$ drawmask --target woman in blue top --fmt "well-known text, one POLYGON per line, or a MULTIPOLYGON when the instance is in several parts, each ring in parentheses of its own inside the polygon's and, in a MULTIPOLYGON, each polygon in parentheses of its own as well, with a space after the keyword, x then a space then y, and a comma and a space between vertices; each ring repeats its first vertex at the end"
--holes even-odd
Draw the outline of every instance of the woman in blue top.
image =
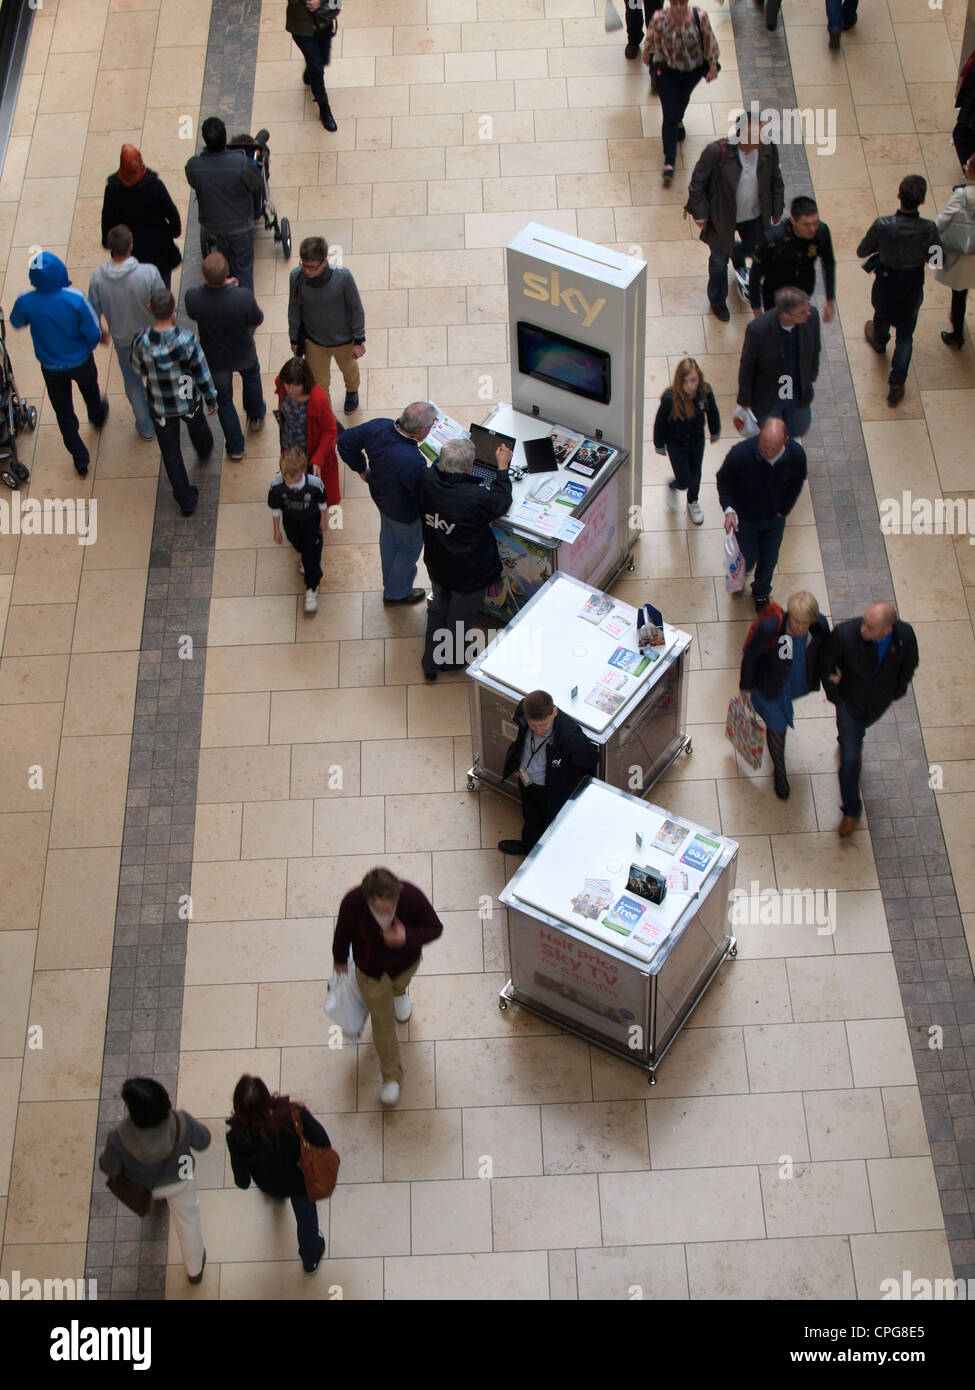
POLYGON ((790 596, 784 614, 777 609, 754 623, 744 647, 740 677, 740 690, 766 725, 766 737, 774 774, 774 787, 777 797, 786 800, 790 793, 784 754, 787 729, 794 724, 793 702, 821 687, 826 638, 830 624, 821 616, 817 599, 807 591, 801 591, 790 596))

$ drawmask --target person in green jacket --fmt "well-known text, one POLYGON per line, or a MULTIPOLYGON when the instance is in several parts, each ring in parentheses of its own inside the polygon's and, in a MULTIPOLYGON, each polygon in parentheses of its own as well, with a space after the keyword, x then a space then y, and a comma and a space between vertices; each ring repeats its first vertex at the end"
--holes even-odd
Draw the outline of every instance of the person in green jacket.
POLYGON ((343 0, 288 0, 286 20, 286 28, 305 60, 303 78, 319 108, 321 123, 327 131, 337 131, 337 124, 331 111, 324 82, 324 68, 329 65, 332 39, 337 29, 337 20, 343 0))

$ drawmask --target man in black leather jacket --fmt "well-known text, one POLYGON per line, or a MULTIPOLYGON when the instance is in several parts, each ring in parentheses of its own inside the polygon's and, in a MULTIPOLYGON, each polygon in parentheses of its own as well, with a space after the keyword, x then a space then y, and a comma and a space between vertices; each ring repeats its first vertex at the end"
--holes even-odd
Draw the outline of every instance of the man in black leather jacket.
POLYGON ((927 183, 921 175, 909 175, 902 180, 899 189, 900 209, 894 214, 876 219, 857 248, 857 256, 869 258, 864 268, 876 272, 871 300, 875 313, 864 325, 865 338, 876 353, 884 354, 892 329, 896 336, 889 377, 888 405, 895 406, 903 399, 913 344, 913 335, 924 293, 924 267, 930 262, 936 269, 941 267, 942 244, 935 223, 919 216, 918 208, 926 199, 927 183))

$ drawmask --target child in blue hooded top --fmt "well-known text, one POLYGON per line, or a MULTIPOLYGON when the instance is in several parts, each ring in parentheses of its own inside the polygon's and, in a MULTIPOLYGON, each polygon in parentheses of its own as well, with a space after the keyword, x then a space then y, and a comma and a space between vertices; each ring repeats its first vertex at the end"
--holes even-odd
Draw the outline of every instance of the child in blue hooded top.
POLYGON ((72 399, 72 382, 77 383, 85 404, 89 422, 99 430, 108 416, 108 398, 101 398, 93 351, 102 339, 102 331, 97 315, 83 293, 72 287, 65 265, 59 258, 48 252, 41 252, 32 259, 29 276, 34 289, 18 295, 10 315, 10 323, 15 328, 30 327, 34 347, 64 442, 80 475, 86 476, 91 458, 81 437, 72 399))

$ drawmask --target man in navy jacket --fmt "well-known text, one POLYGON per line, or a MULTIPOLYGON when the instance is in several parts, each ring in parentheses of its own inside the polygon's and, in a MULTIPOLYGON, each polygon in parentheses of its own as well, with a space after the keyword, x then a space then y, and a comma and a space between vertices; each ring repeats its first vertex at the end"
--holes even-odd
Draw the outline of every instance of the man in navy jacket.
POLYGON ((761 611, 769 601, 773 574, 785 528, 785 518, 797 502, 807 475, 806 456, 801 444, 788 438, 784 422, 779 417, 770 417, 757 437, 743 441, 730 450, 716 476, 719 499, 725 513, 725 532, 736 531, 747 571, 756 570, 752 588, 756 612, 761 611))
POLYGON ((379 544, 383 578, 383 602, 388 605, 417 603, 425 597, 425 589, 413 586, 423 541, 418 494, 419 482, 426 469, 426 460, 417 446, 427 435, 436 419, 437 409, 429 402, 414 402, 405 409, 397 420, 378 418, 343 431, 336 444, 340 457, 366 480, 381 517, 379 544))
POLYGON ((497 847, 505 854, 519 855, 529 853, 583 778, 596 772, 599 752, 572 717, 556 708, 549 692, 536 690, 525 696, 513 714, 518 733, 507 752, 503 772, 505 778, 517 772, 521 794, 524 822, 521 841, 502 840, 497 847))

